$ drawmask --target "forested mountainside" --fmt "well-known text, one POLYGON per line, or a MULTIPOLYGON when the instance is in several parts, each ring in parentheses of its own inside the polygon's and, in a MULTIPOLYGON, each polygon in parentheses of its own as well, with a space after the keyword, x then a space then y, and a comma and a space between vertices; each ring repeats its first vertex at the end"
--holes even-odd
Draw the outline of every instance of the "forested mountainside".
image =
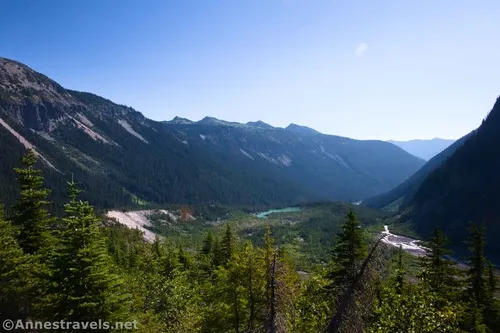
POLYGON ((400 207, 404 207, 412 200, 414 195, 425 178, 433 171, 442 165, 465 141, 472 133, 469 134, 456 141, 450 146, 430 160, 412 176, 390 191, 367 199, 363 200, 362 204, 369 207, 393 211, 397 211, 400 207))
POLYGON ((410 221, 421 235, 429 235, 435 224, 439 224, 450 238, 454 244, 459 244, 462 238, 467 232, 469 222, 484 223, 488 231, 486 248, 488 253, 495 255, 495 260, 500 263, 500 244, 497 240, 500 236, 500 114, 500 97, 491 111, 480 127, 468 137, 465 141, 442 165, 427 176, 416 192, 412 200, 404 206, 410 209, 403 216, 403 221, 410 221))
POLYGON ((381 141, 363 141, 316 133, 306 128, 299 130, 299 126, 295 125, 286 129, 272 128, 261 125, 257 128, 246 125, 229 123, 208 118, 196 123, 166 123, 168 127, 183 135, 186 145, 196 142, 218 158, 227 161, 228 166, 235 170, 245 170, 251 167, 264 173, 273 172, 273 179, 284 179, 287 183, 295 185, 299 194, 305 191, 321 199, 331 199, 352 201, 366 197, 373 191, 378 193, 396 178, 401 179, 408 176, 407 171, 423 163, 415 158, 410 158, 398 148, 381 141))
POLYGON ((443 151, 455 142, 455 140, 442 139, 438 138, 428 140, 422 139, 417 140, 401 141, 388 140, 388 142, 392 143, 400 147, 410 153, 427 161, 429 160, 443 151))
POLYGON ((99 207, 129 207, 137 204, 213 202, 259 206, 325 199, 346 200, 359 200, 388 190, 401 182, 423 165, 422 161, 390 143, 379 141, 362 141, 322 134, 294 125, 287 129, 275 128, 261 122, 254 122, 246 124, 230 123, 208 117, 196 123, 179 117, 169 122, 152 121, 130 107, 119 105, 96 95, 66 89, 47 77, 17 62, 0 57, 0 200, 10 203, 17 193, 12 168, 19 165, 19 158, 25 147, 34 147, 40 158, 38 164, 45 170, 47 182, 52 189, 53 201, 61 202, 65 182, 73 176, 79 179, 84 190, 84 198, 99 207))
POLYGON ((35 168, 36 156, 31 149, 22 159, 22 165, 16 172, 20 194, 7 216, 0 207, 0 320, 5 330, 39 332, 59 329, 65 332, 88 331, 87 326, 105 332, 131 330, 147 333, 240 332, 291 333, 347 332, 496 333, 500 323, 500 305, 497 273, 484 254, 484 229, 473 228, 467 238, 471 245, 468 269, 460 269, 448 257, 447 238, 437 228, 420 259, 391 247, 388 230, 381 234, 380 213, 364 207, 353 207, 347 203, 306 205, 299 216, 280 213, 267 223, 254 223, 255 216, 233 216, 239 220, 233 222, 225 211, 215 212, 218 223, 203 221, 201 215, 172 218, 172 213, 158 211, 154 218, 157 232, 165 231, 164 237, 156 237, 154 242, 145 242, 141 232, 101 219, 88 202, 80 200, 78 184, 74 181, 68 182, 68 196, 62 217, 53 216, 47 209, 49 189, 45 188, 43 174, 35 168), (203 226, 202 240, 180 231, 181 237, 171 231, 188 227, 192 229, 203 226))

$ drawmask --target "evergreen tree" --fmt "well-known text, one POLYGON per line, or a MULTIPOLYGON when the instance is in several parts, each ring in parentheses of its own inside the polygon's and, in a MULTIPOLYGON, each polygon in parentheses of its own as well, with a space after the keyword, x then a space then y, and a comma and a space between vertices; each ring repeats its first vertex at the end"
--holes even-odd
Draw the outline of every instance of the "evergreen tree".
POLYGON ((333 250, 333 267, 327 277, 333 282, 329 287, 337 288, 353 282, 363 261, 367 254, 367 247, 360 224, 352 210, 350 210, 346 216, 346 221, 342 226, 342 230, 338 235, 336 244, 333 250))
MULTIPOLYGON (((200 332, 203 314, 204 310, 200 307, 202 303, 200 299, 201 291, 195 280, 190 277, 190 272, 175 269, 169 278, 163 279, 158 289, 155 291, 161 298, 163 306, 162 311, 159 313, 163 318, 166 328, 166 332, 177 333, 181 333, 200 332)), ((150 281, 144 281, 147 290, 150 281)))
POLYGON ((207 255, 207 256, 213 253, 214 241, 214 237, 212 232, 210 230, 207 234, 207 237, 204 239, 202 247, 202 254, 207 255))
POLYGON ((490 262, 488 262, 488 281, 489 293, 489 297, 490 299, 494 299, 496 291, 497 291, 497 278, 495 275, 493 264, 490 262))
POLYGON ((448 299, 455 294, 458 289, 458 284, 457 279, 460 272, 454 267, 454 263, 444 257, 453 253, 447 248, 448 240, 442 231, 437 226, 434 230, 433 236, 426 246, 428 250, 425 255, 421 259, 422 272, 419 274, 428 290, 446 299, 448 299))
POLYGON ((230 260, 231 260, 233 256, 235 251, 236 241, 235 237, 229 224, 227 224, 226 227, 225 232, 220 244, 220 253, 221 263, 222 265, 227 266, 230 260))
POLYGON ((466 311, 461 319, 460 327, 467 332, 474 333, 487 333, 488 329, 484 321, 483 311, 480 305, 476 304, 474 300, 468 302, 466 311))
POLYGON ((247 317, 246 313, 247 309, 244 290, 243 286, 245 279, 243 267, 244 261, 240 260, 240 255, 237 251, 232 254, 232 260, 223 265, 215 267, 213 274, 205 285, 206 291, 204 303, 210 305, 204 310, 203 328, 203 332, 238 332, 243 331, 247 317))
POLYGON ((213 253, 212 258, 213 266, 216 267, 222 265, 223 261, 221 248, 221 244, 218 238, 215 238, 214 242, 213 243, 213 253))
POLYGON ((197 272, 203 276, 200 277, 205 278, 211 276, 215 267, 214 265, 215 253, 214 254, 215 248, 215 239, 212 232, 210 230, 203 242, 202 246, 197 256, 198 267, 201 272, 197 272))
POLYGON ((171 277, 175 272, 177 270, 180 268, 181 264, 179 261, 179 256, 172 244, 166 243, 162 246, 164 246, 166 254, 162 260, 162 271, 161 269, 162 274, 166 277, 171 277))
POLYGON ((42 176, 40 170, 34 168, 37 159, 33 150, 28 150, 27 154, 20 159, 24 167, 15 169, 20 189, 20 196, 17 203, 14 207, 15 214, 12 219, 13 223, 18 227, 20 231, 18 236, 19 244, 26 254, 35 254, 42 250, 44 255, 50 256, 55 246, 55 241, 51 232, 55 219, 51 217, 47 209, 49 202, 47 199, 50 191, 43 187, 44 178, 42 176))
POLYGON ((43 187, 44 179, 40 170, 34 168, 37 161, 35 153, 30 149, 21 159, 24 168, 16 168, 17 179, 20 189, 20 195, 13 209, 12 223, 17 227, 16 237, 19 245, 32 267, 30 274, 33 278, 34 285, 30 287, 32 292, 25 294, 24 312, 32 316, 39 316, 43 311, 51 274, 53 269, 54 253, 57 243, 53 234, 56 220, 48 212, 49 201, 47 199, 50 191, 43 187))
MULTIPOLYGON (((488 329, 487 325, 495 321, 492 314, 492 308, 494 305, 494 301, 490 292, 488 277, 488 263, 484 255, 485 237, 485 230, 484 226, 480 227, 473 225, 469 228, 470 238, 467 243, 468 243, 471 254, 468 258, 468 264, 469 268, 466 273, 466 282, 465 299, 467 307, 461 326, 467 331, 476 332, 495 332, 488 329)), ((493 329, 493 327, 488 328, 493 329)))
POLYGON ((32 273, 39 269, 33 256, 24 254, 17 242, 16 237, 17 229, 12 226, 10 222, 6 221, 3 214, 3 207, 0 205, 0 304, 0 321, 7 319, 21 319, 25 318, 29 315, 28 310, 33 299, 32 295, 35 291, 38 284, 37 277, 32 273))
POLYGON ((188 270, 191 268, 192 264, 192 259, 189 255, 189 254, 185 252, 182 246, 179 246, 178 251, 178 261, 181 266, 185 269, 183 270, 188 270))
POLYGON ((470 231, 470 239, 468 243, 471 254, 468 258, 468 266, 470 267, 467 272, 467 290, 468 298, 473 301, 483 310, 485 306, 485 303, 488 299, 488 289, 487 268, 488 266, 487 261, 484 255, 485 237, 485 231, 484 227, 471 226, 470 231))
POLYGON ((153 244, 154 254, 156 258, 157 259, 161 260, 164 256, 163 249, 161 245, 160 239, 158 235, 155 235, 155 240, 153 244))
POLYGON ((248 309, 248 323, 246 326, 248 332, 254 332, 259 326, 258 321, 260 317, 260 304, 262 303, 265 286, 265 271, 259 267, 257 258, 256 257, 256 252, 251 242, 247 242, 243 251, 241 260, 244 264, 243 273, 244 282, 243 285, 246 290, 248 309))
POLYGON ((494 332, 494 328, 500 328, 500 301, 495 297, 498 290, 497 287, 497 276, 495 275, 494 268, 491 262, 488 262, 488 300, 486 304, 485 313, 485 322, 489 327, 491 332, 494 332))
POLYGON ((70 202, 65 205, 65 215, 59 237, 61 245, 56 258, 57 267, 54 276, 55 286, 52 313, 57 320, 82 321, 93 321, 102 320, 111 321, 121 318, 126 304, 126 296, 123 292, 123 280, 113 272, 114 268, 113 262, 108 254, 103 236, 100 231, 99 222, 94 213, 93 208, 87 203, 76 199, 80 191, 73 181, 68 184, 70 202))

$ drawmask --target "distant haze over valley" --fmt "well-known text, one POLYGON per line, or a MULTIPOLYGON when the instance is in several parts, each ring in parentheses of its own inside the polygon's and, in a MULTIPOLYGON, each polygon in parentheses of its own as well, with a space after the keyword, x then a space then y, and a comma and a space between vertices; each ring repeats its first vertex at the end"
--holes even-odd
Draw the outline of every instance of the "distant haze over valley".
POLYGON ((457 140, 447 139, 434 138, 429 140, 422 139, 418 139, 406 141, 399 141, 389 140, 388 142, 392 143, 400 147, 408 152, 413 155, 421 158, 425 160, 429 160, 433 157, 441 152, 455 142, 457 140))

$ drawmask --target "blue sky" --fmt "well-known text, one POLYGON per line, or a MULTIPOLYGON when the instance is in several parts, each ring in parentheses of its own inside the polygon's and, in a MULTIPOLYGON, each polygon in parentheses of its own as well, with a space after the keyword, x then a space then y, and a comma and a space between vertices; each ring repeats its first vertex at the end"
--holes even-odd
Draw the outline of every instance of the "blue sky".
POLYGON ((66 0, 3 0, 0 5, 0 56, 18 60, 47 75, 67 88, 91 92, 133 107, 154 120, 168 120, 177 115, 197 121, 207 115, 232 121, 262 120, 276 126, 285 126, 292 122, 312 127, 322 132, 362 139, 458 138, 478 126, 491 108, 500 91, 500 1, 426 0, 370 1, 346 0, 154 0, 147 1, 103 0, 70 1, 66 0))

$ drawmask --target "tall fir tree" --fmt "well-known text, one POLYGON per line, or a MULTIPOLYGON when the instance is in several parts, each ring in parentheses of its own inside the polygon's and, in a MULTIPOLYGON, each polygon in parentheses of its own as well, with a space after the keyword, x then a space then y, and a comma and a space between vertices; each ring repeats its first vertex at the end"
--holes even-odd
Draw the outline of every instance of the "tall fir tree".
POLYGON ((232 258, 235 251, 236 244, 236 240, 233 232, 231 227, 228 223, 226 226, 225 232, 221 241, 220 246, 220 260, 222 265, 227 266, 230 261, 232 258))
POLYGON ((244 266, 243 272, 243 286, 246 291, 248 308, 248 321, 246 328, 248 332, 254 332, 259 326, 259 318, 261 318, 261 305, 264 298, 265 282, 265 270, 262 265, 258 265, 258 258, 256 258, 256 252, 251 242, 247 242, 241 254, 241 258, 240 260, 244 266))
POLYGON ((215 238, 213 243, 212 250, 212 263, 214 267, 216 267, 222 265, 223 262, 222 257, 221 244, 218 238, 215 238))
POLYGON ((29 261, 32 268, 30 273, 34 285, 30 287, 31 292, 24 295, 25 299, 24 310, 30 317, 40 317, 44 312, 49 283, 54 267, 54 257, 57 244, 57 240, 54 236, 56 224, 56 218, 52 217, 48 210, 49 203, 48 196, 50 192, 44 185, 44 180, 41 170, 35 168, 37 157, 34 151, 30 149, 21 159, 22 168, 16 168, 17 179, 20 189, 20 195, 13 209, 12 224, 17 227, 16 237, 19 245, 29 261))
POLYGON ((14 215, 12 218, 13 223, 18 227, 20 231, 18 236, 19 244, 25 253, 30 254, 34 254, 43 251, 43 255, 50 256, 55 247, 55 240, 52 233, 52 229, 55 223, 55 219, 50 215, 47 209, 49 204, 48 197, 50 191, 43 187, 44 179, 40 170, 35 168, 37 158, 33 150, 28 150, 27 154, 21 158, 22 168, 16 168, 17 178, 20 188, 20 196, 17 203, 14 207, 14 215))
POLYGON ((498 285, 498 279, 496 275, 494 265, 490 262, 488 262, 488 299, 485 311, 485 322, 490 329, 491 332, 494 332, 494 328, 500 328, 500 300, 496 298, 496 294, 498 290, 497 283, 498 285))
POLYGON ((202 249, 202 254, 208 256, 212 254, 213 253, 214 243, 214 237, 212 232, 210 230, 207 234, 207 235, 203 242, 202 249))
POLYGON ((37 292, 38 283, 36 274, 32 274, 39 270, 33 256, 24 254, 22 249, 18 245, 16 238, 17 229, 9 222, 4 219, 3 208, 0 204, 0 304, 0 321, 8 319, 23 319, 30 315, 30 310, 33 297, 33 293, 37 292))
POLYGON ((498 286, 498 279, 496 275, 495 274, 495 269, 492 263, 488 261, 488 280, 489 294, 489 298, 494 300, 495 294, 498 289, 497 284, 498 286))
POLYGON ((346 221, 342 226, 342 230, 338 235, 336 244, 333 250, 333 266, 328 274, 328 278, 332 281, 331 288, 337 288, 353 282, 367 254, 367 247, 361 226, 359 221, 352 210, 349 210, 346 216, 346 221))
POLYGON ((485 228, 476 226, 475 225, 470 228, 470 239, 468 243, 471 254, 468 258, 468 264, 469 268, 467 272, 467 292, 469 299, 474 301, 480 308, 484 308, 486 302, 488 298, 488 287, 487 270, 488 264, 484 254, 485 238, 485 228))
POLYGON ((488 285, 487 270, 488 264, 484 255, 485 237, 485 230, 484 226, 471 225, 469 229, 470 239, 466 242, 469 246, 470 255, 467 259, 468 269, 466 273, 466 285, 464 298, 468 308, 462 320, 461 327, 467 331, 480 333, 484 332, 488 332, 485 322, 485 316, 488 306, 488 285))
POLYGON ((192 259, 189 254, 185 252, 183 247, 181 246, 179 246, 177 250, 178 261, 184 270, 188 270, 191 268, 192 264, 192 259))
POLYGON ((123 318, 123 311, 126 304, 127 296, 123 291, 123 281, 115 272, 115 267, 111 258, 108 254, 105 241, 99 227, 99 219, 95 216, 93 208, 89 203, 76 199, 80 191, 73 181, 68 183, 69 197, 70 201, 65 206, 65 215, 62 221, 62 227, 59 235, 60 245, 56 258, 56 269, 53 277, 55 287, 51 313, 55 319, 74 321, 95 321, 99 320, 110 321, 123 318))
POLYGON ((197 257, 199 270, 199 274, 203 277, 208 277, 212 274, 215 267, 214 263, 215 255, 215 244, 216 240, 212 232, 210 230, 203 241, 202 246, 199 252, 197 257))
POLYGON ((442 231, 437 227, 433 231, 433 236, 426 245, 427 249, 428 249, 425 256, 421 257, 421 264, 422 270, 420 274, 424 285, 428 288, 428 290, 435 293, 444 299, 450 299, 450 297, 454 296, 459 289, 458 281, 459 273, 458 269, 456 269, 454 263, 445 257, 453 252, 447 248, 449 241, 442 231))

